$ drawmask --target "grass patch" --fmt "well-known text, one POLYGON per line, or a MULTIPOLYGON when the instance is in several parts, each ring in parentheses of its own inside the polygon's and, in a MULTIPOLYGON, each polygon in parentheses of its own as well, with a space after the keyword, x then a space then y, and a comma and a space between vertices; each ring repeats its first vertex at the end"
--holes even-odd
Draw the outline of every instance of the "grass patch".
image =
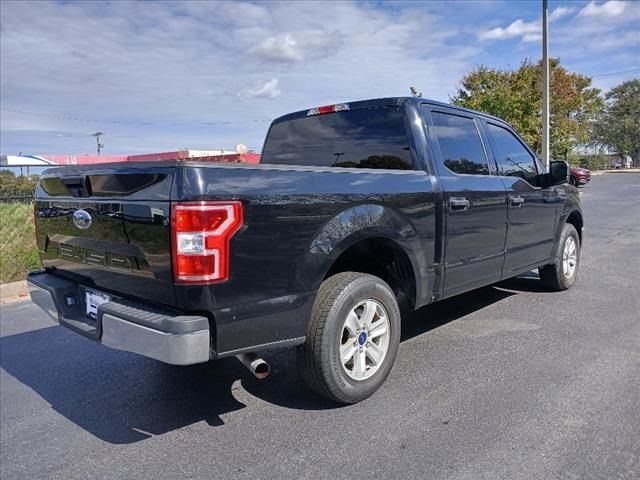
POLYGON ((1 203, 0 208, 0 283, 6 283, 23 280, 28 272, 42 268, 36 245, 32 204, 10 203, 1 203))

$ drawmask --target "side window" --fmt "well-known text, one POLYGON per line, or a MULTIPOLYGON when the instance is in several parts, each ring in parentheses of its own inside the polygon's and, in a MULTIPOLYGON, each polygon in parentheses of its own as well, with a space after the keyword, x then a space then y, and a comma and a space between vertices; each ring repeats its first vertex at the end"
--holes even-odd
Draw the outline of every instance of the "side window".
POLYGON ((489 175, 489 170, 483 146, 477 128, 473 119, 451 114, 439 112, 432 112, 433 125, 445 166, 454 173, 463 174, 489 175))
POLYGON ((534 158, 513 133, 502 127, 488 123, 487 127, 492 140, 492 144, 500 175, 505 176, 516 176, 525 180, 533 186, 539 186, 538 177, 538 172, 534 158))

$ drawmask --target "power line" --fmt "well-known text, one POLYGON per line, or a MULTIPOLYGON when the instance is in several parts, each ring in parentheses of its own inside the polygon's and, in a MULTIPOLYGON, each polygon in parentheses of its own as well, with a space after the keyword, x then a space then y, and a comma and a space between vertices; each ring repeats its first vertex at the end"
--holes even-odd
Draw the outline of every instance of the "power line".
POLYGON ((633 68, 631 69, 614 72, 610 72, 591 76, 593 78, 599 78, 604 77, 615 76, 630 73, 640 72, 640 68, 633 68))
POLYGON ((205 125, 228 125, 243 124, 265 122, 269 122, 273 119, 257 119, 241 121, 222 121, 200 122, 143 122, 131 121, 103 120, 93 119, 71 116, 60 115, 40 113, 8 108, 0 106, 0 110, 26 115, 39 117, 90 123, 112 124, 125 125, 137 125, 174 126, 205 125))

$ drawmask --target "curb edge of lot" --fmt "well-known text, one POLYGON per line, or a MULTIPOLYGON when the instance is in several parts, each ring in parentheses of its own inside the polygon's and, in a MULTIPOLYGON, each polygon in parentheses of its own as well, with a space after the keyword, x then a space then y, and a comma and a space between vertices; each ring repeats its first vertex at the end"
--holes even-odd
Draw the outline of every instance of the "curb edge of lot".
POLYGON ((633 169, 629 169, 607 170, 599 170, 591 172, 592 176, 596 175, 609 174, 618 174, 625 173, 627 174, 640 173, 640 169, 635 168, 633 169))

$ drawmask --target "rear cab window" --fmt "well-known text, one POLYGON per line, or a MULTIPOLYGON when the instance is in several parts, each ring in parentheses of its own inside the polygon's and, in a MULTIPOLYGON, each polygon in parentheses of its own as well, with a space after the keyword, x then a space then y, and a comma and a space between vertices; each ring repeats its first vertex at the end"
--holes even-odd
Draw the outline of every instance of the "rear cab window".
POLYGON ((397 107, 378 107, 343 111, 286 120, 272 125, 267 136, 261 159, 261 164, 273 164, 330 167, 408 170, 414 170, 409 139, 406 128, 403 111, 397 107))

